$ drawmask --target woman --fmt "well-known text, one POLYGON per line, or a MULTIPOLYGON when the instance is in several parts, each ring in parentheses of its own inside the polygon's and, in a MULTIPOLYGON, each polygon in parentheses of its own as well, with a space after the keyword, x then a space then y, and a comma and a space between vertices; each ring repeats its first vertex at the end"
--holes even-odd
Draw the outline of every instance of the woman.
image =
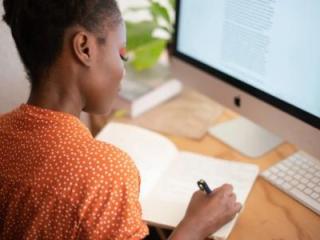
MULTIPOLYGON (((141 219, 141 208, 138 201, 140 180, 138 172, 132 160, 124 153, 115 147, 95 140, 90 133, 78 120, 81 111, 92 113, 108 113, 119 88, 119 84, 124 74, 125 47, 126 41, 124 24, 115 0, 3 0, 5 13, 3 18, 10 28, 20 56, 31 84, 31 92, 27 103, 0 118, 0 239, 143 239, 148 233, 147 227, 141 219)), ((233 218, 241 208, 230 185, 223 185, 208 196, 199 191, 194 193, 185 216, 169 239, 202 239, 233 218)))

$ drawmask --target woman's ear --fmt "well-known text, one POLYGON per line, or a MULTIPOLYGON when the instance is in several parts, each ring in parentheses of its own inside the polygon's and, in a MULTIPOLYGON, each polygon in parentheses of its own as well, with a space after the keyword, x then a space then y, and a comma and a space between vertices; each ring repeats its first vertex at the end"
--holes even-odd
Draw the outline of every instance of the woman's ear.
POLYGON ((95 50, 94 45, 94 41, 93 36, 83 31, 80 31, 75 34, 72 40, 72 45, 75 56, 80 62, 86 66, 90 66, 91 65, 93 61, 94 51, 95 50))

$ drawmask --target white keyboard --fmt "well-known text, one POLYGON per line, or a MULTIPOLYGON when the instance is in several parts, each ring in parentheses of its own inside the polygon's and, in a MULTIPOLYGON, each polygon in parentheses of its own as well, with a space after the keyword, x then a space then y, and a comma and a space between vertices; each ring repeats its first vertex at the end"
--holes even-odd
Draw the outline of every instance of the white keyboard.
POLYGON ((268 181, 301 203, 315 212, 320 215, 320 161, 303 152, 298 152, 279 162, 261 173, 260 175, 268 181))

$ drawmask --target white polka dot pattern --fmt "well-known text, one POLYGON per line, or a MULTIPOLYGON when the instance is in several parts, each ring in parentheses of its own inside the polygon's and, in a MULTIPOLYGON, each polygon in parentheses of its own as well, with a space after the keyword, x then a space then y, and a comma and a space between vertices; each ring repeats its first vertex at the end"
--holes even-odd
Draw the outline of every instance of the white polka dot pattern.
POLYGON ((138 172, 133 162, 125 153, 113 146, 95 140, 87 129, 78 119, 71 115, 40 108, 25 104, 11 113, 5 115, 0 118, 0 239, 114 239, 142 239, 148 232, 146 225, 141 221, 141 208, 138 201, 140 180, 138 172))

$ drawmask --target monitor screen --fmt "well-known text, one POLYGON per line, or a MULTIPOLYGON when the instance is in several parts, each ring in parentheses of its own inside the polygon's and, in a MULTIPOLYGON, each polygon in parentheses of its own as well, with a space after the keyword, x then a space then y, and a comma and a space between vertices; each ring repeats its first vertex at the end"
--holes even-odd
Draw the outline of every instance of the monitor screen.
POLYGON ((254 89, 273 102, 281 102, 282 110, 286 111, 286 105, 309 116, 313 122, 319 123, 320 113, 320 33, 319 29, 320 17, 320 0, 292 0, 288 1, 272 0, 180 0, 178 4, 178 12, 176 40, 176 52, 214 72, 222 73, 229 82, 244 89, 254 89))

